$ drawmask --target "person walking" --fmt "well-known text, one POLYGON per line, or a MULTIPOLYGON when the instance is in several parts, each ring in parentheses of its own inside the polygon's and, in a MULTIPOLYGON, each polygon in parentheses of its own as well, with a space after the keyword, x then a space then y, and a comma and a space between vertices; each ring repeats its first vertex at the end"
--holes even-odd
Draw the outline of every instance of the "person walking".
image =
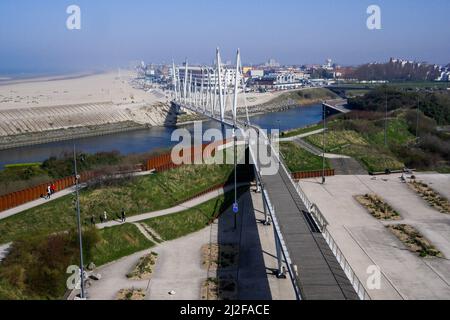
POLYGON ((94 215, 91 215, 91 224, 94 225, 95 225, 95 219, 94 215))
POLYGON ((125 210, 122 208, 121 215, 121 220, 123 224, 126 220, 125 210))
POLYGON ((54 194, 56 191, 56 186, 53 182, 51 185, 51 194, 54 194))
POLYGON ((50 199, 51 195, 51 187, 49 184, 47 187, 47 197, 45 198, 50 199))
POLYGON ((100 223, 103 223, 104 222, 103 218, 103 214, 100 214, 99 217, 100 223))
POLYGON ((103 213, 103 221, 106 222, 107 222, 108 218, 107 213, 105 210, 103 213))

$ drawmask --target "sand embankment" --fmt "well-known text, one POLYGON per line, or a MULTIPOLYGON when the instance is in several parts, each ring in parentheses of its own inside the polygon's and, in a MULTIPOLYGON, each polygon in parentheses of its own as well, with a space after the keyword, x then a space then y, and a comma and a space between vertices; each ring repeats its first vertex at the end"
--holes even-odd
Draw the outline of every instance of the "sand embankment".
POLYGON ((39 79, 3 85, 0 86, 0 149, 4 149, 27 145, 109 133, 133 129, 148 126, 176 125, 176 115, 170 108, 168 93, 156 88, 146 92, 129 85, 134 73, 123 71, 119 73, 108 73, 83 76, 66 77, 62 79, 39 79))

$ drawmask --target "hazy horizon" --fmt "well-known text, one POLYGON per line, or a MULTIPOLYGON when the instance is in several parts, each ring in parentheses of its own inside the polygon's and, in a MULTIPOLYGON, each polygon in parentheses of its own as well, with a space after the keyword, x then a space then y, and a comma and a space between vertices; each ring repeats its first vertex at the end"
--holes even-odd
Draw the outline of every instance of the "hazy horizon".
POLYGON ((445 65, 450 63, 450 28, 446 28, 450 4, 447 0, 437 0, 430 2, 419 0, 399 0, 395 1, 379 0, 352 0, 342 1, 322 0, 311 2, 289 0, 278 2, 252 0, 241 3, 235 0, 223 1, 196 1, 188 2, 179 0, 165 1, 113 1, 99 0, 94 2, 85 0, 60 1, 2 0, 0 4, 0 38, 2 45, 0 52, 0 74, 35 73, 60 73, 107 70, 127 66, 130 62, 143 60, 148 63, 169 63, 174 59, 176 63, 182 63, 186 57, 192 64, 207 64, 213 61, 215 47, 220 46, 224 61, 233 60, 236 49, 240 47, 244 64, 258 64, 273 58, 282 64, 312 64, 322 63, 328 58, 341 65, 358 65, 371 62, 385 62, 391 57, 445 65), (366 27, 367 7, 372 4, 380 5, 382 30, 370 30, 366 27), (81 30, 67 30, 66 25, 67 15, 66 8, 74 3, 81 8, 81 30))

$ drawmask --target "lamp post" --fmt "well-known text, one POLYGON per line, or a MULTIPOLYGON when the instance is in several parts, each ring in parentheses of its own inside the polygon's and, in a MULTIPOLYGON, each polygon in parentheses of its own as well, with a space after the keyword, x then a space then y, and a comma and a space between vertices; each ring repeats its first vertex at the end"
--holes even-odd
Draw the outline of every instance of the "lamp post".
POLYGON ((388 117, 388 105, 387 90, 387 86, 386 84, 385 91, 385 117, 384 134, 384 143, 386 147, 387 145, 387 135, 388 117))
POLYGON ((85 299, 84 276, 83 250, 82 237, 81 219, 80 214, 79 190, 79 178, 77 170, 77 166, 76 155, 75 145, 74 144, 73 152, 74 160, 73 158, 74 164, 75 187, 76 193, 76 205, 77 217, 78 235, 79 239, 80 259, 80 270, 81 290, 80 297, 81 299, 85 299))
POLYGON ((326 109, 325 102, 322 103, 323 109, 323 144, 322 163, 322 184, 325 184, 325 150, 326 138, 325 134, 326 130, 326 109))
MULTIPOLYGON (((236 128, 236 124, 234 123, 233 131, 234 149, 234 206, 238 207, 237 206, 237 143, 236 128)), ((234 212, 234 228, 236 231, 237 227, 237 213, 239 212, 234 212)), ((236 211, 238 210, 234 210, 232 211, 236 211)))
POLYGON ((417 106, 416 123, 416 142, 418 142, 419 138, 418 132, 419 128, 419 121, 420 105, 420 99, 418 95, 417 100, 417 106))

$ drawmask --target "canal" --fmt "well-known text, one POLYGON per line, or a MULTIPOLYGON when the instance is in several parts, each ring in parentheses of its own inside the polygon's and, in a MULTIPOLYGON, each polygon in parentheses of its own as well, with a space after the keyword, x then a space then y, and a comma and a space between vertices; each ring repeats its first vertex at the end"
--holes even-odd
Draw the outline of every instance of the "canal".
MULTIPOLYGON (((40 162, 52 156, 59 156, 67 152, 71 152, 74 142, 78 150, 88 153, 93 153, 103 151, 111 151, 116 150, 123 154, 150 152, 162 148, 169 148, 178 142, 171 141, 171 137, 174 127, 152 127, 152 128, 119 133, 102 136, 98 136, 50 143, 5 150, 0 151, 0 170, 7 164, 21 163, 40 162)), ((263 114, 255 115, 250 118, 251 123, 259 126, 265 129, 278 129, 282 131, 302 127, 319 122, 322 118, 322 104, 308 106, 303 106, 282 111, 263 114)), ((210 128, 221 128, 218 123, 211 121, 203 122, 203 130, 210 128)), ((184 127, 192 132, 194 125, 188 125, 184 127)))

